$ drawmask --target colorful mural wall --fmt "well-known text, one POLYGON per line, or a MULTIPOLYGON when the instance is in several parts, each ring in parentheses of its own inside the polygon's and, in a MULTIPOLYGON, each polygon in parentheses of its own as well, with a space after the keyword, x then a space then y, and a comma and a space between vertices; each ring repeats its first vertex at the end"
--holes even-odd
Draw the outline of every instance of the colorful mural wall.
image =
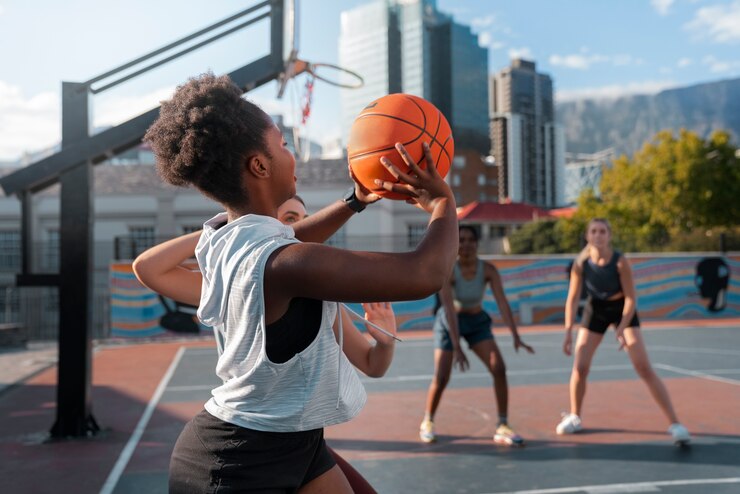
MULTIPOLYGON (((683 254, 679 255, 629 255, 638 294, 638 309, 642 321, 661 319, 723 318, 740 316, 740 255, 717 256, 710 254, 683 254)), ((138 283, 132 271, 130 262, 112 264, 110 268, 111 330, 113 337, 146 337, 191 334, 207 334, 210 330, 197 324, 193 318, 194 308, 180 306, 169 300, 163 299, 138 283)), ((568 286, 568 270, 572 256, 497 256, 487 258, 497 266, 501 274, 508 300, 520 324, 561 323, 568 286)), ((393 303, 400 330, 430 329, 433 321, 434 296, 422 300, 393 303)), ((501 323, 497 306, 489 290, 484 301, 484 308, 490 312, 497 323, 501 323)), ((349 304, 352 309, 361 313, 360 304, 349 304)))

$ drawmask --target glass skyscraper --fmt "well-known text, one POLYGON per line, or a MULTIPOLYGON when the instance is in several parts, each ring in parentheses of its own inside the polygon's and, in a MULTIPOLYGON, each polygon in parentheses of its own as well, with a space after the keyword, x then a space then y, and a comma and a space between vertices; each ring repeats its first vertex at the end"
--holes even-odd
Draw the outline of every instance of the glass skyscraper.
POLYGON ((339 46, 339 61, 341 66, 357 72, 365 78, 365 87, 355 90, 341 89, 343 137, 345 144, 354 118, 367 103, 384 95, 397 92, 403 92, 420 96, 434 103, 444 114, 452 126, 456 149, 472 149, 487 155, 490 150, 490 140, 488 128, 487 49, 480 47, 477 38, 468 27, 457 23, 450 17, 438 11, 434 0, 378 0, 342 13, 339 46))

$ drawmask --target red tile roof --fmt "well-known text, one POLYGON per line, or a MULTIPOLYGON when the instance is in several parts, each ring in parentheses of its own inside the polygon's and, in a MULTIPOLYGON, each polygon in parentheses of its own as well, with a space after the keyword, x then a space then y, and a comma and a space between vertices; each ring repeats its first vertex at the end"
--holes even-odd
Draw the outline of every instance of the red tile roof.
POLYGON ((551 216, 547 210, 531 205, 523 203, 513 203, 479 202, 475 201, 458 209, 458 220, 463 221, 496 222, 523 223, 543 218, 550 218, 551 216))

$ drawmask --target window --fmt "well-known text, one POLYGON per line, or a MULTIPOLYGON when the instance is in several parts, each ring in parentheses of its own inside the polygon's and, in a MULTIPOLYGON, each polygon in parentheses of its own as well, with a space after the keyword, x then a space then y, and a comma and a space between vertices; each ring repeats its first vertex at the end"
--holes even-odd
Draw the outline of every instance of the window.
POLYGON ((483 174, 479 174, 478 177, 478 185, 481 186, 485 186, 486 184, 486 176, 483 174))
POLYGON ((136 255, 149 248, 155 244, 155 232, 153 226, 147 226, 143 227, 129 227, 129 235, 132 245, 132 249, 136 255))
POLYGON ((454 187, 460 186, 461 181, 460 176, 460 175, 456 173, 452 175, 452 186, 456 186, 454 187))
POLYGON ((409 247, 416 247, 423 237, 426 232, 427 225, 423 223, 418 224, 409 224, 407 227, 407 238, 409 247))
POLYGON ((183 234, 187 234, 202 230, 202 225, 184 225, 182 226, 183 234))
POLYGON ((453 159, 453 167, 456 168, 464 168, 466 163, 465 157, 463 156, 455 156, 453 159))
POLYGON ((17 230, 6 230, 4 231, 0 231, 0 269, 5 270, 10 270, 15 271, 20 269, 21 263, 21 243, 20 232, 17 230))

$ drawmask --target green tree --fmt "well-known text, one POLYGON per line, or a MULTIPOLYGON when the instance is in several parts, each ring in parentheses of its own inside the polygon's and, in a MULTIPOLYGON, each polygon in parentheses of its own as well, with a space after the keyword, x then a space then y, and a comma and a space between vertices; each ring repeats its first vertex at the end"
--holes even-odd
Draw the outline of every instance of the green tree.
POLYGON ((672 239, 685 239, 692 236, 691 232, 696 229, 726 228, 731 229, 740 223, 740 161, 727 133, 719 130, 706 140, 687 130, 681 130, 676 137, 672 131, 661 131, 631 158, 622 156, 615 160, 612 167, 604 170, 600 185, 601 199, 596 198, 592 193, 581 194, 578 204, 578 212, 573 220, 588 221, 588 217, 606 216, 613 226, 615 244, 624 250, 655 250, 670 249, 672 239))

